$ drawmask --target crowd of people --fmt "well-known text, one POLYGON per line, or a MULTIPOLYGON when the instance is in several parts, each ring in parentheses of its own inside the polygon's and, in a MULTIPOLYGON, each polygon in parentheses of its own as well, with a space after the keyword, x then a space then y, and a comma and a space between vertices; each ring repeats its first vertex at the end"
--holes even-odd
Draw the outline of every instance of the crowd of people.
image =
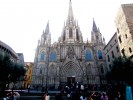
POLYGON ((12 91, 8 93, 7 92, 6 97, 3 98, 3 100, 16 100, 20 99, 20 94, 17 92, 12 91))
POLYGON ((123 88, 126 88, 121 85, 117 85, 117 86, 109 84, 102 86, 101 85, 101 89, 96 86, 92 86, 94 90, 89 91, 91 90, 87 88, 89 87, 88 86, 80 84, 77 82, 75 83, 73 83, 66 86, 62 86, 59 88, 60 92, 61 93, 58 93, 55 97, 56 100, 63 100, 62 97, 63 95, 67 96, 68 100, 125 100, 126 96, 125 98, 125 89, 123 88))

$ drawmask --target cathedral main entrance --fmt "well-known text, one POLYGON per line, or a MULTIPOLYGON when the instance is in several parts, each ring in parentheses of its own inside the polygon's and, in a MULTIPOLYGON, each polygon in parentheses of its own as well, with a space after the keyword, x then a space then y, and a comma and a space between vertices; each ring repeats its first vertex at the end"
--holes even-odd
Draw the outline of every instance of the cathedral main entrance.
POLYGON ((75 77, 67 77, 67 84, 75 83, 75 77))

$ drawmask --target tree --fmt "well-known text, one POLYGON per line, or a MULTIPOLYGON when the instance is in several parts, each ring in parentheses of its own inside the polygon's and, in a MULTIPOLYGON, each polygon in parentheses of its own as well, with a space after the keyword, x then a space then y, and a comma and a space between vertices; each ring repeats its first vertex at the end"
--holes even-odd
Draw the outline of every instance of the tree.
POLYGON ((133 63, 132 59, 125 57, 117 57, 119 58, 115 58, 112 63, 112 68, 108 75, 108 79, 110 79, 114 80, 118 82, 123 81, 121 82, 132 83, 133 81, 133 76, 132 78, 133 74, 133 63))
POLYGON ((15 63, 10 60, 10 56, 8 55, 6 55, 0 54, 0 88, 1 90, 5 89, 7 83, 8 84, 12 82, 16 82, 20 80, 20 77, 22 80, 22 78, 25 74, 26 70, 25 70, 24 66, 17 63, 15 63))

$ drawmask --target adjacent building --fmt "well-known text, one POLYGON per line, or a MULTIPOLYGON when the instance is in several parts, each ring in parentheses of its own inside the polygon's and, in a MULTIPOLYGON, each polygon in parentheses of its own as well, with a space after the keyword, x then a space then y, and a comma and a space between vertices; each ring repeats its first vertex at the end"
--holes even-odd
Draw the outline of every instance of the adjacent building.
POLYGON ((104 52, 106 57, 106 62, 108 71, 110 71, 112 67, 112 62, 114 58, 119 58, 117 57, 121 56, 119 44, 118 43, 117 34, 115 31, 115 34, 113 36, 104 48, 104 52))
POLYGON ((34 64, 33 62, 25 62, 26 71, 25 78, 23 83, 23 87, 26 88, 29 86, 30 86, 32 79, 32 72, 34 64))
MULTIPOLYGON (((23 53, 17 53, 8 45, 1 41, 0 42, 0 52, 3 56, 8 55, 11 61, 14 63, 22 64, 24 67, 24 60, 23 53)), ((22 81, 18 81, 15 85, 16 89, 20 89, 18 88, 22 87, 22 81)), ((13 87, 13 83, 10 83, 9 86, 9 88, 12 88, 13 87)))
POLYGON ((133 56, 133 4, 122 4, 121 7, 120 7, 116 17, 115 22, 117 30, 117 35, 118 43, 120 47, 120 51, 122 56, 126 56, 128 57, 133 56))
POLYGON ((10 46, 5 43, 1 41, 0 42, 0 53, 4 55, 6 55, 6 54, 10 56, 10 60, 16 63, 17 63, 18 59, 18 55, 17 54, 10 46))
POLYGON ((105 40, 102 35, 99 29, 96 25, 95 21, 93 18, 93 22, 91 34, 91 41, 86 40, 88 41, 83 42, 83 36, 80 27, 74 17, 73 11, 72 8, 72 4, 71 0, 70 0, 69 5, 68 15, 66 21, 62 30, 61 36, 59 37, 58 41, 52 44, 51 43, 51 34, 49 28, 49 22, 47 23, 46 28, 43 32, 41 36, 41 40, 38 41, 38 45, 37 46, 35 55, 33 71, 32 78, 32 86, 35 87, 43 87, 52 86, 56 87, 60 85, 65 85, 71 83, 78 82, 82 84, 95 85, 103 84, 106 82, 104 78, 105 75, 107 71, 106 66, 105 56, 103 50, 106 44, 105 45, 105 40))
POLYGON ((105 47, 104 50, 106 56, 106 60, 108 71, 111 69, 112 60, 116 57, 117 58, 120 56, 133 57, 133 4, 122 4, 119 9, 115 19, 116 28, 117 30, 111 39, 105 47))
POLYGON ((24 67, 25 63, 24 61, 24 57, 23 53, 17 53, 18 55, 18 63, 23 65, 24 67))

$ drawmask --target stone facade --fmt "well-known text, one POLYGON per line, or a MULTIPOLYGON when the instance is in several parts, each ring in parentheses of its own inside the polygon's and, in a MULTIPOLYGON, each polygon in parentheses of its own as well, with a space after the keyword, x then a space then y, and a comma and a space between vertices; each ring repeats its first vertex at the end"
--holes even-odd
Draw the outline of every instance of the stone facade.
POLYGON ((53 86, 66 85, 67 83, 74 82, 78 82, 84 84, 95 84, 99 85, 102 81, 104 84, 104 77, 107 71, 106 66, 105 56, 103 50, 103 49, 105 45, 105 40, 102 36, 102 35, 96 25, 94 19, 93 20, 93 24, 91 34, 91 41, 89 41, 83 42, 83 38, 82 33, 78 24, 75 20, 73 14, 72 6, 72 2, 70 0, 69 5, 69 7, 68 16, 63 28, 62 33, 58 40, 58 42, 51 44, 51 34, 49 28, 49 21, 47 24, 46 28, 41 37, 41 40, 38 41, 37 49, 36 50, 34 64, 32 80, 32 85, 33 87, 40 86, 40 87, 45 86, 53 86))
POLYGON ((32 62, 25 62, 26 71, 25 78, 23 83, 23 87, 27 89, 30 84, 31 84, 32 78, 32 74, 34 63, 32 62))
POLYGON ((133 4, 122 4, 121 7, 120 7, 116 17, 115 22, 117 30, 117 33, 118 43, 120 47, 120 51, 122 56, 126 56, 128 57, 133 56, 133 4))
POLYGON ((111 68, 112 61, 115 57, 118 58, 119 56, 123 56, 132 57, 133 55, 133 4, 122 4, 119 9, 115 19, 115 21, 117 32, 115 32, 115 33, 108 43, 105 47, 104 50, 106 58, 107 68, 109 72, 111 68))
POLYGON ((108 71, 110 71, 112 67, 111 67, 113 59, 116 58, 118 58, 121 54, 119 44, 118 45, 117 33, 115 33, 106 46, 105 45, 104 51, 106 58, 106 62, 108 71))

